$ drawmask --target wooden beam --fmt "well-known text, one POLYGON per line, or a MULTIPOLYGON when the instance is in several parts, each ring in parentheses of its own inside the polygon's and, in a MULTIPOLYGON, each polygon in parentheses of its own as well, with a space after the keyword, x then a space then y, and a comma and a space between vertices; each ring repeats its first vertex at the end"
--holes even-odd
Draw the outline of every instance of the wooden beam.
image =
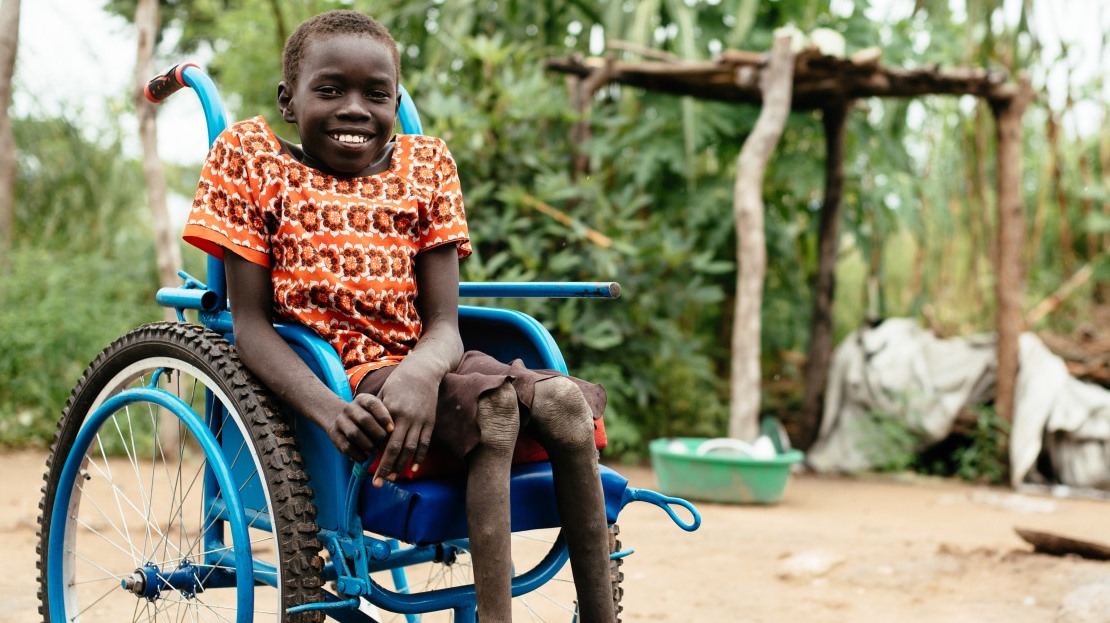
POLYGON ((1022 259, 1025 229, 1021 182, 1022 160, 1022 117, 1034 94, 1028 76, 1022 76, 1012 98, 989 100, 996 120, 997 145, 997 212, 998 218, 996 276, 996 328, 998 336, 998 360, 995 407, 998 416, 1012 422, 1019 352, 1019 337, 1024 328, 1022 307, 1025 288, 1025 275, 1022 259))
POLYGON ((801 411, 802 423, 797 444, 804 449, 811 445, 819 431, 823 399, 833 347, 833 330, 836 262, 839 243, 839 231, 844 179, 844 154, 847 114, 851 105, 834 101, 823 110, 822 118, 826 144, 825 175, 825 196, 820 212, 817 273, 815 278, 811 322, 809 351, 804 372, 804 391, 801 411))
MULTIPOLYGON (((969 95, 995 100, 1014 98, 1016 88, 1005 73, 973 68, 943 68, 932 66, 909 69, 883 67, 873 54, 849 58, 825 56, 814 50, 806 50, 796 57, 793 80, 792 105, 794 110, 822 109, 832 99, 850 100, 871 97, 915 97, 927 95, 969 95)), ((766 71, 767 55, 737 50, 726 50, 711 61, 617 61, 612 64, 610 78, 614 82, 655 91, 721 101, 761 104, 763 100, 759 86, 759 74, 766 71)), ((585 77, 605 64, 605 59, 556 58, 547 60, 547 69, 585 77)))

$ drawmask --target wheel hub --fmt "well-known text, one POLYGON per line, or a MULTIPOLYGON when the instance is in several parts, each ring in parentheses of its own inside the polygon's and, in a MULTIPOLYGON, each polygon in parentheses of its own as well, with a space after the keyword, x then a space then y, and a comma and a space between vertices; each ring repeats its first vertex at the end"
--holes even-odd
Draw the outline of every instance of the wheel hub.
POLYGON ((163 591, 171 590, 176 591, 186 598, 191 599, 199 592, 203 592, 203 586, 200 579, 202 569, 187 559, 183 559, 177 567, 171 571, 164 571, 153 563, 149 562, 121 580, 121 588, 139 597, 145 598, 149 601, 155 601, 160 597, 163 591))

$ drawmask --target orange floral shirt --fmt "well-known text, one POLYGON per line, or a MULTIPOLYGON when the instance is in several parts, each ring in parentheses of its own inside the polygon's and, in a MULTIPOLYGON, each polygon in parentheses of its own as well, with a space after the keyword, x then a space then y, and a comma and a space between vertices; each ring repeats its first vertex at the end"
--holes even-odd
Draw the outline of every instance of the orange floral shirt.
POLYGON ((337 350, 353 386, 370 370, 399 362, 415 345, 423 327, 414 303, 418 294, 413 262, 418 253, 443 244, 457 244, 460 259, 472 253, 456 165, 442 139, 418 135, 397 135, 389 169, 376 175, 351 178, 333 176, 301 164, 288 154, 262 116, 232 125, 218 137, 208 154, 183 236, 187 242, 222 260, 224 248, 254 263, 272 268, 275 320, 299 322, 311 328, 337 350))

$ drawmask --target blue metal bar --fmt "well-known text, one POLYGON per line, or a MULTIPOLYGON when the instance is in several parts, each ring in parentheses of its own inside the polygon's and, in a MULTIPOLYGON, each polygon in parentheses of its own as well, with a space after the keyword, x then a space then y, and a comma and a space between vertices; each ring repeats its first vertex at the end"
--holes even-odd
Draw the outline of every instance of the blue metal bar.
POLYGON ((227 116, 217 89, 214 83, 206 73, 198 67, 189 64, 182 72, 182 77, 185 83, 194 90, 201 103, 205 117, 209 144, 210 146, 227 126, 227 116))
POLYGON ((404 86, 399 85, 401 100, 398 116, 401 126, 402 133, 407 134, 424 134, 422 124, 416 107, 412 98, 404 86))
MULTIPOLYGON (((401 594, 387 589, 371 579, 370 601, 377 606, 389 611, 405 614, 430 612, 450 609, 456 611, 456 620, 467 620, 468 613, 472 613, 474 601, 474 589, 473 584, 412 594, 401 594)), ((554 577, 567 561, 568 556, 565 542, 561 534, 545 557, 532 569, 514 578, 512 582, 512 596, 516 597, 538 589, 554 577)))
POLYGON ((621 293, 621 288, 618 282, 460 282, 459 287, 459 296, 464 297, 547 298, 600 298, 617 299, 621 293))
POLYGON ((667 496, 651 490, 628 487, 624 493, 621 508, 632 502, 639 501, 650 503, 662 508, 679 527, 688 532, 696 531, 701 526, 701 515, 689 501, 679 498, 667 496), (685 508, 691 515, 693 519, 689 522, 684 522, 670 506, 675 505, 685 508))
MULTIPOLYGON (((182 78, 186 84, 192 88, 200 100, 205 117, 209 144, 210 146, 227 126, 227 116, 216 86, 203 70, 194 66, 186 66, 182 72, 182 78)), ((209 255, 207 261, 207 279, 209 289, 217 295, 217 309, 226 308, 226 281, 222 261, 209 255)))
MULTIPOLYGON (((175 415, 196 439, 208 459, 208 467, 214 474, 219 483, 232 518, 231 525, 237 558, 243 562, 235 570, 236 577, 238 612, 235 620, 240 623, 249 623, 253 619, 254 601, 253 565, 246 523, 242 519, 242 507, 232 475, 225 461, 221 460, 221 450, 218 442, 201 418, 183 400, 163 390, 144 388, 126 390, 108 399, 87 418, 70 449, 61 473, 59 483, 77 483, 78 472, 92 442, 107 419, 128 405, 139 402, 147 402, 163 407, 175 415)), ((66 613, 64 566, 63 556, 66 551, 66 529, 74 487, 59 487, 52 509, 48 557, 48 584, 50 619, 54 621, 70 620, 77 613, 66 613)))
POLYGON ((160 306, 178 309, 213 311, 219 308, 219 297, 214 291, 179 287, 165 287, 158 290, 156 294, 156 301, 160 306))

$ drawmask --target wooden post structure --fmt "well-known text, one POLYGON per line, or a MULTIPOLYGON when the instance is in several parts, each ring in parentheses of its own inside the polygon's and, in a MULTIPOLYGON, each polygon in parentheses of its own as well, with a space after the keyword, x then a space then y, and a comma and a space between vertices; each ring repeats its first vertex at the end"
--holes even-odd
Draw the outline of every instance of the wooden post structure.
POLYGON ((802 408, 802 425, 797 442, 800 447, 807 448, 812 444, 820 427, 822 404, 833 347, 834 300, 836 287, 835 278, 844 178, 844 152, 847 114, 851 105, 851 100, 837 100, 822 108, 822 118, 826 139, 825 190, 824 201, 820 211, 817 273, 815 278, 809 349, 804 372, 804 384, 802 408))
POLYGON ((794 57, 789 36, 775 39, 769 62, 760 80, 763 103, 759 116, 750 134, 745 141, 737 160, 737 176, 734 189, 734 213, 737 243, 736 297, 731 344, 730 403, 729 437, 753 441, 758 436, 762 378, 761 373, 761 318, 763 287, 766 269, 766 249, 764 227, 763 181, 767 163, 773 153, 791 111, 794 57))
POLYGON ((568 83, 573 107, 579 117, 572 129, 571 144, 573 150, 571 171, 572 179, 576 180, 586 175, 589 171, 589 156, 583 152, 583 146, 591 136, 588 116, 592 100, 596 92, 611 79, 612 57, 606 59, 605 65, 592 71, 587 77, 581 78, 571 76, 568 83))
POLYGON ((991 99, 990 104, 996 120, 997 145, 997 213, 998 217, 996 277, 997 374, 995 407, 998 415, 1009 422, 1013 417, 1016 380, 1019 364, 1019 337, 1024 328, 1022 307, 1025 275, 1021 255, 1024 244, 1025 228, 1021 184, 1022 160, 1022 117, 1033 96, 1032 88, 1028 76, 1022 76, 1009 97, 991 99))

